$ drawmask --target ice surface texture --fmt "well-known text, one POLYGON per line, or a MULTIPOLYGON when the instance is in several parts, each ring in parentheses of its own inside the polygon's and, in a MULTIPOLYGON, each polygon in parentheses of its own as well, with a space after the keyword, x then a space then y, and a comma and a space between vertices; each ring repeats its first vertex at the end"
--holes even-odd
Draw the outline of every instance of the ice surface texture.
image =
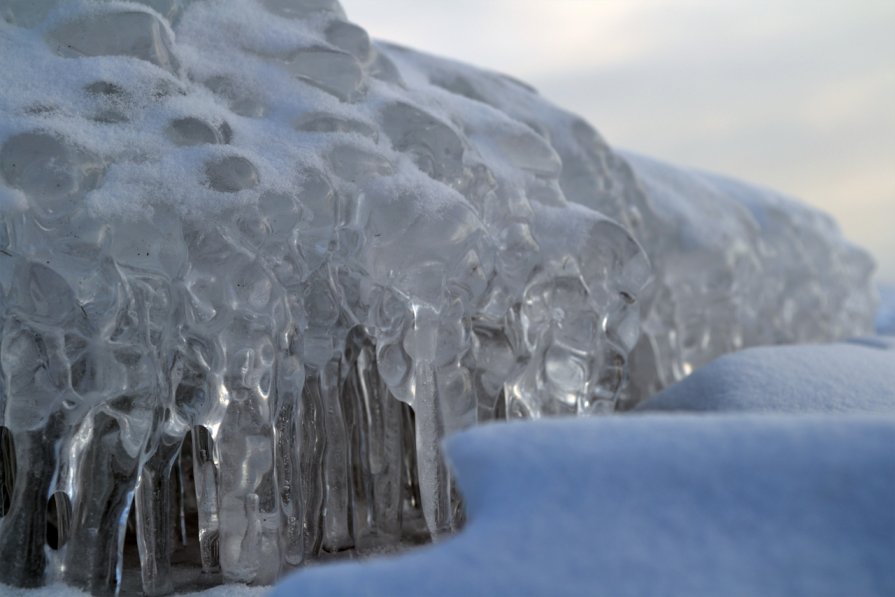
POLYGON ((872 333, 878 295, 871 278, 875 265, 867 253, 844 240, 830 216, 775 193, 717 176, 698 172, 677 170, 644 157, 625 154, 652 207, 646 214, 664 234, 640 236, 657 271, 657 284, 643 324, 643 336, 632 357, 631 402, 636 403, 722 354, 750 346, 823 342, 872 333))
POLYGON ((332 0, 0 1, 0 314, 2 318, 0 575, 6 583, 29 587, 57 580, 101 594, 119 587, 128 514, 133 501, 144 593, 171 592, 171 553, 195 526, 203 572, 229 582, 270 583, 284 570, 325 554, 369 550, 449 532, 462 521, 456 490, 440 451, 440 439, 452 432, 491 419, 608 412, 635 401, 713 356, 749 343, 820 339, 862 331, 872 318, 868 258, 844 244, 831 222, 811 211, 733 184, 694 195, 703 178, 634 159, 634 170, 582 120, 554 108, 515 80, 372 41, 332 0), (632 390, 623 389, 633 351, 632 390))

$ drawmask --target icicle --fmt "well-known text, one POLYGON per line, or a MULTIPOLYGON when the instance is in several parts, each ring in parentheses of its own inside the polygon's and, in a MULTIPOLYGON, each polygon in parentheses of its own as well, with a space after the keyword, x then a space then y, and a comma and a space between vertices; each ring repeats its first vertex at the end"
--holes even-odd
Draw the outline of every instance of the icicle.
POLYGON ((114 594, 120 581, 124 532, 136 482, 139 474, 140 453, 132 454, 121 442, 122 429, 118 419, 103 412, 97 412, 92 416, 90 436, 77 458, 75 468, 78 490, 73 499, 72 534, 65 551, 63 574, 64 582, 96 594, 114 594))
POLYGON ((173 478, 176 482, 175 501, 175 515, 177 535, 180 545, 187 546, 188 540, 186 521, 186 494, 184 484, 185 479, 183 468, 183 441, 174 462, 173 478))
POLYGON ((332 359, 317 375, 324 416, 323 427, 326 437, 323 465, 325 490, 323 508, 323 549, 330 552, 338 552, 353 546, 349 497, 348 438, 339 395, 341 359, 332 359))
POLYGON ((197 426, 192 429, 193 463, 193 471, 198 512, 200 553, 203 574, 218 573, 220 569, 219 548, 219 516, 217 491, 218 485, 218 470, 215 460, 215 443, 208 429, 202 426, 197 426))
MULTIPOLYGON (((269 512, 278 507, 276 493, 273 489, 274 478, 272 429, 267 417, 264 403, 249 394, 234 399, 232 395, 218 435, 217 449, 220 459, 220 470, 218 492, 220 508, 220 565, 224 578, 232 582, 255 583, 259 568, 260 534, 260 492, 268 503, 269 512)), ((234 392, 250 392, 234 388, 234 392)))
POLYGON ((450 487, 450 475, 441 453, 440 443, 444 436, 444 428, 435 380, 433 361, 435 357, 439 319, 439 313, 429 306, 414 305, 413 339, 410 345, 410 355, 413 360, 412 389, 412 406, 415 415, 416 431, 416 452, 423 516, 432 535, 446 534, 451 528, 450 487))
POLYGON ((299 451, 301 437, 300 420, 302 393, 304 385, 304 368, 296 357, 286 354, 278 361, 276 386, 277 406, 277 413, 274 430, 276 439, 275 463, 280 504, 284 521, 280 534, 282 538, 284 560, 287 565, 296 566, 303 562, 305 557, 304 536, 304 509, 302 501, 302 490, 303 484, 299 451))
POLYGON ((371 340, 360 327, 349 339, 348 361, 350 369, 342 393, 343 410, 346 414, 346 424, 350 432, 349 443, 351 450, 353 528, 358 549, 369 549, 396 542, 401 534, 403 486, 403 449, 401 403, 393 397, 377 373, 374 348, 371 340))
MULTIPOLYGON (((15 451, 11 433, 8 428, 4 426, 0 426, 0 518, 6 515, 10 509, 16 472, 15 451)), ((0 410, 5 405, 0 401, 0 410)), ((0 392, 2 392, 2 385, 0 385, 0 392)))
POLYGON ((172 472, 179 458, 182 441, 180 437, 163 436, 155 454, 144 464, 135 495, 138 546, 140 555, 143 593, 149 596, 165 595, 172 592, 174 588, 171 571, 171 557, 173 549, 174 530, 181 528, 180 521, 171 520, 172 507, 178 490, 172 472))
POLYGON ((23 587, 35 587, 43 585, 47 562, 45 553, 47 522, 47 503, 56 471, 56 445, 64 429, 61 413, 51 416, 45 429, 8 434, 15 452, 14 460, 7 455, 5 459, 7 464, 15 463, 15 469, 10 508, 0 522, 0 576, 6 584, 23 587))

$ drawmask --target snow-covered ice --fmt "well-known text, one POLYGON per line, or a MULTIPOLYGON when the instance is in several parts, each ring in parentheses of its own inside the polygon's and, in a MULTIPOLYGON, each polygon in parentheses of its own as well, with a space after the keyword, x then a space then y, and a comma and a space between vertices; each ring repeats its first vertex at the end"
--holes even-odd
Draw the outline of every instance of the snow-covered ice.
POLYGON ((657 277, 655 296, 647 298, 656 305, 645 313, 642 338, 632 357, 631 402, 636 403, 723 354, 746 347, 777 344, 829 342, 874 331, 868 315, 876 311, 876 292, 872 282, 873 262, 865 252, 843 239, 831 217, 774 191, 710 173, 672 166, 627 151, 623 154, 646 195, 648 206, 646 221, 653 220, 650 233, 637 236, 653 262, 657 277))
MULTIPOLYGON (((97 592, 112 592, 119 581, 125 525, 133 498, 145 591, 159 595, 173 590, 169 571, 175 527, 183 537, 186 517, 197 529, 202 569, 228 582, 273 583, 282 570, 328 553, 370 549, 452 531, 463 517, 439 444, 446 434, 489 419, 614 410, 626 377, 627 357, 639 337, 640 296, 651 274, 647 257, 628 231, 601 213, 566 200, 559 183, 561 160, 543 134, 490 104, 437 86, 397 51, 374 46, 334 1, 108 2, 42 0, 0 4, 0 175, 3 187, 0 266, 3 388, 0 420, 4 452, 0 571, 11 583, 32 587, 56 579, 97 592), (48 525, 59 529, 61 550, 45 551, 48 525)), ((496 74, 480 73, 491 91, 521 86, 496 74)))
POLYGON ((758 344, 828 341, 870 332, 874 309, 871 258, 844 239, 831 218, 772 192, 613 150, 587 122, 546 102, 532 88, 509 77, 370 39, 333 0, 146 0, 142 2, 7 0, 0 2, 0 419, 0 574, 10 583, 29 587, 60 580, 100 594, 118 589, 132 501, 144 592, 161 595, 174 589, 169 562, 176 545, 198 546, 191 564, 207 578, 265 585, 284 571, 322 556, 374 550, 452 532, 463 522, 463 509, 439 442, 452 432, 495 419, 602 413, 629 407, 723 353, 758 344))

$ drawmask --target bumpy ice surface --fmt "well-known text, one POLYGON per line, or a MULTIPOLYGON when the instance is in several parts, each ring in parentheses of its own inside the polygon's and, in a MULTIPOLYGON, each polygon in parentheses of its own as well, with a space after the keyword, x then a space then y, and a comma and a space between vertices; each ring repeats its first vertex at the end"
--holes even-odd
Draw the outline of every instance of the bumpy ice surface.
POLYGON ((119 580, 124 525, 134 492, 144 591, 156 594, 171 591, 170 553, 185 510, 195 509, 202 569, 227 581, 271 583, 283 568, 329 552, 364 549, 450 530, 457 522, 457 500, 438 445, 445 433, 496 417, 612 410, 639 330, 638 294, 650 275, 646 257, 625 229, 595 211, 566 202, 557 179, 562 165, 551 145, 529 127, 484 103, 411 83, 333 3, 247 2, 139 5, 87 2, 5 4, 0 169, 3 179, 3 414, 7 503, 0 535, 0 570, 8 583, 28 586, 55 579, 96 592, 113 591, 119 580), (46 497, 63 549, 46 555, 46 497), (186 435, 193 451, 183 468, 179 458, 186 435))
POLYGON ((827 215, 777 193, 699 171, 676 169, 646 157, 625 153, 653 209, 646 211, 658 232, 639 236, 653 261, 657 274, 656 290, 643 325, 643 336, 632 358, 631 403, 636 403, 721 355, 749 346, 827 342, 872 333, 878 297, 871 278, 875 265, 867 253, 843 239, 834 221, 827 215))
POLYGON ((172 591, 171 553, 194 530, 205 578, 266 584, 285 569, 329 553, 374 549, 449 531, 462 521, 455 488, 438 446, 444 435, 488 419, 605 412, 630 405, 718 354, 752 343, 821 340, 864 331, 871 320, 870 259, 844 242, 829 219, 773 195, 614 153, 588 124, 543 102, 532 89, 509 78, 374 42, 330 0, 71 2, 8 0, 0 4, 0 253, 2 496, 0 575, 9 583, 28 587, 56 580, 102 594, 121 583, 122 551, 132 499, 144 592, 155 595, 172 591))

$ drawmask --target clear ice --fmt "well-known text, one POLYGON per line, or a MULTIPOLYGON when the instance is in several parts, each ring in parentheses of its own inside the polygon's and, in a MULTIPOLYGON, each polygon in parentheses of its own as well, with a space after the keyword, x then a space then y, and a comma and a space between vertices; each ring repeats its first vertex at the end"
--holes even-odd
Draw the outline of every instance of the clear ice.
POLYGON ((158 596, 175 590, 172 557, 192 544, 205 582, 271 583, 289 568, 334 554, 369 552, 435 538, 462 525, 462 505, 440 451, 440 440, 452 431, 494 419, 608 413, 631 405, 720 354, 753 344, 823 341, 870 330, 874 308, 870 257, 846 242, 828 217, 767 191, 613 151, 587 122, 552 106, 515 79, 378 42, 346 18, 336 0, 184 0, 108 1, 0 0, 0 582, 25 588, 59 581, 102 595, 121 590, 126 543, 135 535, 143 593, 158 596))

